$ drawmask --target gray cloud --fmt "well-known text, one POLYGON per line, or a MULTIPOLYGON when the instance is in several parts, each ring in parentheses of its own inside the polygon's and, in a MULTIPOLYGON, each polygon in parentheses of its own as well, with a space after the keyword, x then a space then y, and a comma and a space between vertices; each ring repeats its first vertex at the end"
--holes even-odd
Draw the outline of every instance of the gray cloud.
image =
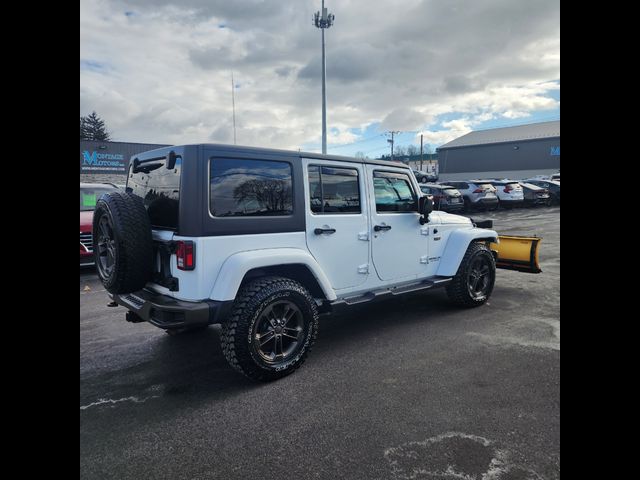
MULTIPOLYGON (((239 143, 289 148, 320 141, 320 32, 311 23, 312 14, 320 8, 320 0, 285 2, 250 0, 82 0, 81 11, 81 114, 96 110, 105 120, 115 139, 176 143, 214 140, 230 141, 230 71, 241 86, 236 92, 239 143), (110 65, 108 70, 91 69, 90 65, 110 65)), ((378 0, 326 1, 330 11, 336 15, 335 25, 326 31, 328 108, 328 126, 342 132, 380 121, 384 129, 426 129, 436 114, 451 113, 467 117, 490 113, 497 118, 518 111, 530 112, 554 106, 543 83, 559 78, 559 11, 557 0, 520 1, 506 0, 406 0, 401 3, 378 0)))

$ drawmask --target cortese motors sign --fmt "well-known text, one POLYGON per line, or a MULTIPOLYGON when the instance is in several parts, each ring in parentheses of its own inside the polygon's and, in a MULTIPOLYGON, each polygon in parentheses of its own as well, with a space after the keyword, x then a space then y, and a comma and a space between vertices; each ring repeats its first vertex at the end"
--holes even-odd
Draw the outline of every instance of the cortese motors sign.
POLYGON ((105 173, 126 174, 128 161, 125 159, 124 155, 115 153, 104 153, 96 151, 85 150, 81 152, 80 173, 105 173))

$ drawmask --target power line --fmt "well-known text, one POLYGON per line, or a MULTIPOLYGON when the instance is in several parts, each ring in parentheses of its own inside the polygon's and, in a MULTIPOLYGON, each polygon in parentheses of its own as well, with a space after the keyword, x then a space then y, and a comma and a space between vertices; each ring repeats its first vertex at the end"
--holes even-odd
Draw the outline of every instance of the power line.
POLYGON ((378 134, 378 135, 364 139, 349 143, 339 145, 330 147, 327 148, 329 149, 334 149, 352 145, 366 142, 377 138, 383 135, 384 134, 378 134))
POLYGON ((384 146, 380 147, 370 150, 366 152, 363 153, 366 154, 379 150, 388 148, 387 146, 384 146))

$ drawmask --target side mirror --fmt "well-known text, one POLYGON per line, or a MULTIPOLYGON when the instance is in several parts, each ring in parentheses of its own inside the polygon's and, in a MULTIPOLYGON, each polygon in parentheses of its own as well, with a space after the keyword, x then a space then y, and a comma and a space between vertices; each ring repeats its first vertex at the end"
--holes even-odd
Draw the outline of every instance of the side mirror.
POLYGON ((429 221, 428 218, 429 214, 433 211, 433 203, 430 198, 426 196, 421 196, 423 197, 419 197, 419 212, 422 216, 420 218, 420 224, 423 225, 429 221))

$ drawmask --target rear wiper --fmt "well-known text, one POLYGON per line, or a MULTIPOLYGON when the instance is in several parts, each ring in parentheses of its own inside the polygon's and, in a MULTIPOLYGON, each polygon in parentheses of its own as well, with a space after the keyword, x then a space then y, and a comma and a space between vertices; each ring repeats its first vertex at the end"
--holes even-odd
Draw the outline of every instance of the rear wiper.
POLYGON ((142 164, 153 162, 159 160, 163 160, 167 157, 163 156, 161 157, 156 157, 143 160, 140 160, 136 157, 133 161, 132 173, 136 173, 140 172, 147 173, 158 168, 163 165, 158 163, 146 166, 142 166, 142 164))
POLYGON ((155 164, 143 165, 145 166, 134 167, 133 172, 134 173, 142 172, 143 173, 147 173, 147 174, 152 171, 162 167, 162 163, 153 163, 155 164))

